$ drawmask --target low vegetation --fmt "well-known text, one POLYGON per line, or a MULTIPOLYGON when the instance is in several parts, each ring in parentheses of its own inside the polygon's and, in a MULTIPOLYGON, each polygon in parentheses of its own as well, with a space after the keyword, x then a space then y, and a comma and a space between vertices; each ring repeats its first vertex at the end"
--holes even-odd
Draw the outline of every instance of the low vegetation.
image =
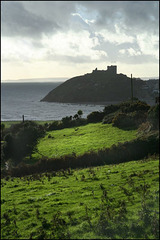
POLYGON ((76 170, 68 169, 62 171, 39 174, 18 178, 11 178, 7 177, 1 180, 2 191, 1 204, 1 220, 2 226, 1 239, 142 239, 159 239, 159 175, 158 156, 154 156, 147 159, 125 163, 100 167, 89 168, 76 170))
POLYGON ((36 148, 37 143, 39 138, 43 137, 45 132, 44 131, 43 127, 31 121, 26 121, 23 123, 15 124, 11 127, 10 131, 6 133, 4 137, 4 141, 2 151, 3 155, 2 161, 4 162, 8 159, 12 159, 13 164, 16 165, 21 162, 23 158, 27 156, 31 156, 32 153, 36 148))

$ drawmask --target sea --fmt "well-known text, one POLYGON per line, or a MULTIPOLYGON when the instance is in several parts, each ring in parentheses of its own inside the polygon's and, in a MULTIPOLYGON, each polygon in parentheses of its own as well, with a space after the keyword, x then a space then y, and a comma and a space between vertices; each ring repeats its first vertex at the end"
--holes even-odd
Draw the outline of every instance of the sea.
POLYGON ((66 103, 44 102, 39 101, 48 94, 52 90, 64 82, 64 80, 62 81, 56 80, 58 81, 48 81, 44 79, 44 81, 12 81, 1 82, 1 121, 17 121, 22 120, 22 114, 25 120, 39 120, 43 121, 52 120, 60 120, 64 117, 69 116, 74 116, 78 110, 83 110, 83 115, 82 117, 86 118, 88 114, 94 111, 102 111, 105 105, 99 104, 76 104, 66 103))

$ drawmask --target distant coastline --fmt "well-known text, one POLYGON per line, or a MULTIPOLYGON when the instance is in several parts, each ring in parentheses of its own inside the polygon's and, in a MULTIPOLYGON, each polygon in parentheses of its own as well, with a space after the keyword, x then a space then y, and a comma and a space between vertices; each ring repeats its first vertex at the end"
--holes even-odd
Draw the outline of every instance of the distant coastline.
MULTIPOLYGON (((44 84, 46 82, 63 82, 69 79, 69 77, 55 77, 53 78, 31 78, 17 79, 13 79, 1 80, 1 83, 5 83, 9 82, 10 83, 15 82, 13 83, 19 82, 17 83, 24 82, 43 82, 44 80, 44 84)), ((144 81, 149 80, 159 79, 159 77, 139 77, 140 79, 144 81)))
POLYGON ((150 80, 159 79, 159 77, 140 77, 140 79, 145 81, 146 80, 150 80))
POLYGON ((5 83, 9 82, 7 83, 11 83, 15 82, 13 83, 27 82, 31 83, 32 82, 42 82, 40 83, 45 82, 43 83, 48 82, 63 82, 67 80, 69 78, 65 77, 58 77, 56 78, 34 78, 26 79, 28 78, 24 79, 20 79, 14 80, 16 79, 12 80, 11 79, 5 80, 1 80, 1 83, 5 83))

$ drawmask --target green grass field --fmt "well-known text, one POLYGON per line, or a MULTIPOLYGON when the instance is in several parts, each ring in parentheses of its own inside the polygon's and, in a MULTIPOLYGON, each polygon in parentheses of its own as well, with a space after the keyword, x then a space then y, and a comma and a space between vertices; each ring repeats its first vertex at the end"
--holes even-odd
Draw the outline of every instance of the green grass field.
MULTIPOLYGON (((110 147, 114 144, 121 142, 129 141, 136 138, 137 130, 125 131, 118 128, 114 127, 110 124, 94 123, 96 124, 87 124, 87 125, 74 128, 69 128, 58 130, 48 132, 44 138, 40 139, 38 146, 38 150, 41 154, 50 158, 54 157, 58 157, 75 153, 76 155, 80 155, 86 152, 95 151, 101 149, 110 147), (49 134, 52 138, 47 138, 49 134)), ((37 159, 42 156, 37 153, 31 155, 37 159)))
MULTIPOLYGON (((152 158, 114 165, 75 170, 68 170, 61 172, 36 175, 19 178, 2 179, 1 184, 1 239, 66 239, 64 238, 78 239, 158 239, 157 226, 158 222, 159 198, 159 164, 158 157, 152 157, 152 158)), ((66 135, 72 134, 75 138, 77 133, 73 134, 73 129, 66 129, 66 135)), ((52 133, 57 138, 64 138, 56 131, 52 133)), ((83 133, 84 127, 78 132, 83 133)))

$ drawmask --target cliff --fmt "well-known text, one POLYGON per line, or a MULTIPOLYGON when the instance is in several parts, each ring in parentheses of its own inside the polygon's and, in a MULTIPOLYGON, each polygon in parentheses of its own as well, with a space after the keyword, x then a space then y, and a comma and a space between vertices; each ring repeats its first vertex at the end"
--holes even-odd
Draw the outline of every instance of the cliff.
MULTIPOLYGON (((131 98, 131 79, 123 74, 113 74, 106 71, 92 71, 94 72, 80 76, 74 77, 68 80, 57 87, 47 94, 41 101, 53 102, 66 103, 103 103, 113 101, 123 101, 127 100, 131 98)), ((145 92, 141 89, 145 88, 145 81, 138 79, 133 79, 133 85, 134 97, 138 97, 141 100, 146 97, 145 92)), ((152 97, 147 88, 147 93, 150 99, 152 97)))

